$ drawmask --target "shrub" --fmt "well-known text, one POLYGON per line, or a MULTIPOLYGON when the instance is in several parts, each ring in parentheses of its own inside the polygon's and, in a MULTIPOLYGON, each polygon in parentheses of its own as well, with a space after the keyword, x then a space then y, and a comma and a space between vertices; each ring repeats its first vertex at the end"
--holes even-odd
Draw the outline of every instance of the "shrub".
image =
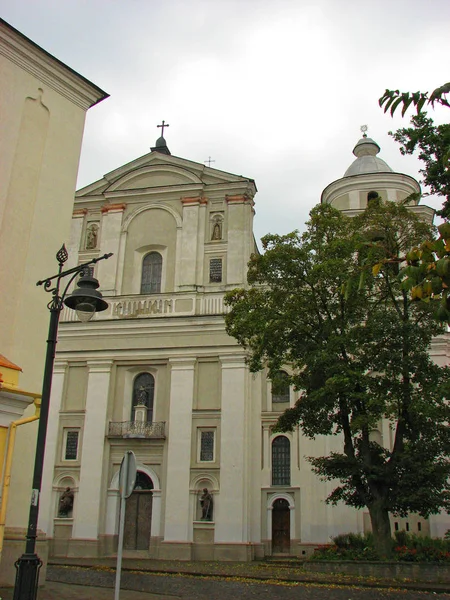
MULTIPOLYGON (((450 539, 442 539, 418 536, 404 531, 395 532, 393 540, 393 560, 404 562, 450 562, 450 539)), ((363 535, 351 533, 337 535, 332 540, 332 544, 318 547, 312 556, 312 560, 379 560, 374 548, 373 537, 371 533, 363 535)))

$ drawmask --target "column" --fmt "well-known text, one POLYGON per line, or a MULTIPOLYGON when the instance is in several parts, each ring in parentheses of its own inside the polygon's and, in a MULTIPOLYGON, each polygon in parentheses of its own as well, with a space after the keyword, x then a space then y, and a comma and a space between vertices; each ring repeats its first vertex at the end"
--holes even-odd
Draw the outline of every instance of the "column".
POLYGON ((247 479, 247 446, 246 425, 247 369, 243 355, 226 357, 220 357, 222 365, 221 431, 220 474, 220 503, 218 503, 215 519, 215 542, 248 542, 247 521, 247 496, 248 492, 247 479))
POLYGON ((200 198, 182 198, 183 212, 183 225, 181 239, 181 252, 180 261, 177 266, 179 270, 179 282, 181 290, 185 289, 189 289, 193 290, 196 282, 197 249, 198 227, 199 215, 200 198))
POLYGON ((63 390, 67 367, 67 361, 55 362, 53 372, 52 387, 49 410, 45 449, 44 463, 39 504, 39 511, 38 528, 45 532, 47 536, 52 536, 53 532, 53 517, 56 517, 55 508, 52 501, 52 492, 55 464, 61 458, 56 456, 58 437, 60 430, 59 413, 61 409, 63 390))
POLYGON ((113 252, 113 256, 107 260, 99 263, 97 269, 97 278, 100 283, 102 293, 109 295, 115 295, 117 292, 117 287, 116 280, 120 255, 119 248, 121 237, 121 233, 123 214, 126 207, 126 203, 106 205, 102 207, 101 240, 101 254, 113 252))
POLYGON ((171 369, 171 378, 168 443, 165 522, 164 541, 189 541, 192 524, 189 511, 189 494, 191 451, 192 414, 193 400, 195 359, 187 358, 170 359, 171 369))
POLYGON ((73 538, 92 539, 96 540, 98 536, 98 526, 102 495, 103 467, 108 396, 112 361, 88 361, 89 372, 86 399, 86 410, 84 428, 83 432, 79 491, 75 500, 73 538))

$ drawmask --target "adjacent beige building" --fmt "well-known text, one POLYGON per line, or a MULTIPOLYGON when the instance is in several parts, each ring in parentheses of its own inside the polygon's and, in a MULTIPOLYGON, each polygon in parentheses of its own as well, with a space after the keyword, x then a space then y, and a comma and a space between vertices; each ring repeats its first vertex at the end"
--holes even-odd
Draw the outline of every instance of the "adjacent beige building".
MULTIPOLYGON (((34 392, 41 390, 49 315, 46 305, 50 298, 42 289, 36 287, 36 281, 53 274, 57 268, 55 254, 69 235, 73 203, 86 111, 108 96, 102 90, 27 38, 0 18, 0 115, 1 125, 0 148, 0 287, 1 300, 0 323, 0 353, 22 368, 21 388, 34 392)), ((6 537, 17 534, 20 541, 27 521, 31 489, 31 470, 33 466, 36 424, 19 427, 16 445, 21 449, 15 454, 8 508, 6 537)))
MULTIPOLYGON (((160 138, 151 152, 115 170, 76 194, 69 251, 73 265, 113 251, 113 257, 96 265, 95 271, 110 307, 88 324, 79 323, 68 309, 61 324, 55 370, 39 525, 50 538, 50 552, 56 556, 94 556, 114 554, 117 541, 119 510, 119 466, 125 451, 133 450, 137 458, 138 476, 135 490, 126 505, 125 550, 131 556, 204 560, 246 560, 279 553, 307 556, 316 544, 327 542, 332 534, 364 530, 368 525, 365 513, 343 505, 330 507, 323 502, 333 487, 314 476, 305 456, 320 456, 342 446, 338 437, 304 438, 299 430, 281 436, 270 431, 279 414, 294 403, 297 395, 281 380, 274 390, 264 373, 250 374, 243 349, 224 332, 224 293, 231 288, 246 286, 247 261, 256 248, 252 227, 256 189, 254 181, 171 155, 164 138, 160 138), (61 516, 58 501, 66 486, 74 490, 74 509, 61 516)), ((350 212, 364 209, 370 191, 397 202, 420 188, 413 178, 393 172, 377 155, 380 147, 365 137, 355 146, 356 160, 344 177, 326 187, 322 199, 350 212)), ((411 517, 393 526, 440 535, 449 527, 448 517, 438 516, 427 521, 411 517)), ((450 352, 449 338, 445 335, 434 342, 432 353, 438 363, 447 365, 450 352)), ((381 426, 378 435, 383 444, 391 444, 389 427, 381 426)), ((432 209, 418 206, 413 209, 432 219, 432 209)))

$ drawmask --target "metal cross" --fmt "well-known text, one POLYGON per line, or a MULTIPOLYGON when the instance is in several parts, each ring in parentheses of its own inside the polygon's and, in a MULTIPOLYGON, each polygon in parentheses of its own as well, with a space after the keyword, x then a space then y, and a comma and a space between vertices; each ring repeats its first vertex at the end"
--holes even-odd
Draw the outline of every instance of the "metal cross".
POLYGON ((212 162, 215 162, 215 160, 212 160, 210 156, 209 157, 208 159, 204 161, 205 164, 208 163, 208 167, 210 167, 212 162))
POLYGON ((157 125, 158 128, 162 128, 162 133, 161 137, 164 137, 164 129, 165 127, 169 127, 170 125, 165 123, 164 119, 163 121, 162 119, 162 123, 161 125, 157 125))

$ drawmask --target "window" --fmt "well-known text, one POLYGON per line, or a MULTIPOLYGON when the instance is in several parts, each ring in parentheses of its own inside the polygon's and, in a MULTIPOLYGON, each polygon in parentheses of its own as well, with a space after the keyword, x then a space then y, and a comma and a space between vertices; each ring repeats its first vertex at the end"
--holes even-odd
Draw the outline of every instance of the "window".
POLYGON ((287 373, 283 371, 279 371, 272 381, 272 403, 288 403, 290 399, 290 390, 289 381, 287 373))
POLYGON ((199 445, 199 462, 214 462, 215 446, 215 431, 210 429, 208 430, 200 430, 199 445))
POLYGON ((288 438, 284 436, 277 436, 272 443, 272 486, 290 486, 290 442, 288 438))
POLYGON ((147 422, 150 423, 153 421, 153 406, 154 400, 155 378, 149 373, 141 373, 135 378, 133 386, 132 411, 131 418, 133 422, 135 418, 135 407, 138 405, 142 406, 143 405, 147 407, 147 422))
POLYGON ((210 270, 209 279, 210 283, 218 283, 222 282, 222 258, 212 258, 210 261, 210 270))
POLYGON ((162 262, 162 256, 157 252, 151 252, 144 257, 142 265, 141 294, 152 294, 161 292, 162 262))
POLYGON ((64 429, 64 443, 63 460, 77 460, 78 456, 79 429, 64 429))

